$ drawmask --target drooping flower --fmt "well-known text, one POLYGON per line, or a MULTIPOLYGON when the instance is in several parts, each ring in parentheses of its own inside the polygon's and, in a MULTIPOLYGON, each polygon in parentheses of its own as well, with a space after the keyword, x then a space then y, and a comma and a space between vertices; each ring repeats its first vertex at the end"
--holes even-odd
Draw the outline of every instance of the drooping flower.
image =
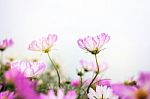
POLYGON ((109 87, 105 86, 96 86, 96 91, 91 88, 90 89, 88 94, 88 98, 91 99, 118 99, 119 97, 117 95, 113 94, 113 90, 109 87))
POLYGON ((5 73, 5 76, 6 80, 14 84, 14 85, 16 89, 15 88, 16 93, 17 93, 15 97, 17 97, 14 99, 40 99, 39 95, 37 94, 33 87, 33 86, 32 82, 27 79, 22 72, 19 71, 15 69, 11 69, 5 73))
MULTIPOLYGON (((85 71, 92 71, 97 72, 97 67, 96 63, 87 61, 85 60, 80 60, 80 63, 85 71)), ((104 72, 108 67, 109 66, 105 63, 102 63, 102 65, 101 63, 99 67, 100 71, 100 72, 104 72)))
POLYGON ((34 51, 41 51, 45 53, 48 53, 51 49, 53 46, 53 45, 57 40, 57 35, 53 34, 49 34, 47 37, 43 37, 38 40, 35 40, 31 42, 31 45, 30 43, 28 49, 34 51))
POLYGON ((112 85, 112 87, 114 91, 114 93, 121 97, 121 99, 123 98, 124 99, 150 99, 150 73, 146 72, 148 73, 142 72, 139 76, 136 83, 138 85, 131 86, 127 85, 129 86, 122 84, 116 84, 112 85))
POLYGON ((22 61, 17 61, 12 63, 11 65, 11 69, 15 69, 14 68, 23 73, 25 73, 23 74, 27 77, 32 77, 42 73, 45 69, 46 65, 44 63, 40 62, 33 62, 26 60, 20 60, 22 61))
POLYGON ((14 43, 12 39, 5 39, 2 41, 0 41, 0 51, 3 51, 9 47, 13 45, 13 43, 14 43))
POLYGON ((50 90, 47 95, 43 94, 41 94, 41 99, 76 99, 77 95, 78 94, 74 93, 76 92, 71 90, 66 93, 68 94, 64 94, 63 90, 62 89, 58 89, 57 94, 56 96, 53 90, 50 90))
POLYGON ((14 99, 14 92, 4 91, 5 92, 0 92, 0 99, 14 99))
POLYGON ((86 38, 82 39, 78 39, 77 44, 78 42, 78 46, 82 49, 86 50, 93 54, 97 54, 101 51, 103 46, 109 41, 110 37, 111 36, 106 35, 108 34, 102 33, 101 34, 95 37, 87 36, 86 38))

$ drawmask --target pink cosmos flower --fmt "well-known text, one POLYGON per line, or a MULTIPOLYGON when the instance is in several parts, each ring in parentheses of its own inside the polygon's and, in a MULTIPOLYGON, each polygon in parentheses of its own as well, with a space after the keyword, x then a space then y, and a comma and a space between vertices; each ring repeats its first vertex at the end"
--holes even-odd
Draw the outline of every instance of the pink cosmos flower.
POLYGON ((0 95, 0 99, 14 99, 14 92, 4 91, 5 92, 1 92, 0 95))
POLYGON ((16 93, 17 93, 15 97, 17 97, 14 99, 40 99, 39 95, 38 95, 34 89, 32 82, 27 79, 22 72, 21 72, 16 69, 11 69, 5 73, 5 76, 6 80, 7 80, 12 83, 14 84, 16 93))
POLYGON ((31 44, 30 43, 28 49, 34 51, 41 51, 47 53, 50 51, 53 46, 53 45, 57 40, 57 35, 53 34, 50 34, 46 37, 42 37, 41 39, 32 41, 31 44))
POLYGON ((13 43, 14 43, 12 39, 5 39, 2 41, 0 41, 0 51, 3 51, 7 48, 13 45, 13 43))
POLYGON ((101 51, 103 46, 110 40, 110 36, 106 35, 108 34, 102 33, 101 34, 95 37, 87 36, 86 38, 82 39, 78 39, 77 44, 78 42, 78 46, 82 49, 86 50, 93 54, 97 54, 101 51))
POLYGON ((45 69, 46 65, 44 63, 40 62, 33 62, 25 60, 20 60, 22 61, 17 61, 12 63, 11 65, 11 69, 15 69, 14 68, 23 73, 25 73, 23 74, 27 77, 32 77, 42 73, 45 69))
POLYGON ((137 85, 135 86, 131 86, 127 85, 129 86, 122 84, 116 84, 112 85, 113 90, 114 88, 114 93, 120 96, 121 99, 150 99, 150 73, 148 73, 142 72, 142 74, 141 72, 137 81, 137 85))
MULTIPOLYGON (((92 71, 97 72, 97 67, 96 63, 87 61, 85 60, 80 60, 80 63, 85 71, 92 71)), ((103 63, 99 66, 100 72, 104 72, 108 67, 109 66, 105 63, 103 63)))
POLYGON ((50 90, 47 95, 43 94, 41 94, 41 99, 76 99, 77 95, 78 94, 74 93, 76 92, 71 90, 66 93, 68 94, 64 94, 63 90, 62 89, 58 89, 57 94, 56 96, 53 90, 50 90))

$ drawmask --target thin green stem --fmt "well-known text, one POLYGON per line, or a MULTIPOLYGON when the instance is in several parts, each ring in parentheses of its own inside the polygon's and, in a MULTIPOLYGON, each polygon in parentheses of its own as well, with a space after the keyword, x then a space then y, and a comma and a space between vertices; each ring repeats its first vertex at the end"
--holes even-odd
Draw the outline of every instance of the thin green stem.
POLYGON ((2 64, 3 58, 3 51, 0 51, 1 52, 0 55, 1 53, 0 64, 0 68, 2 71, 3 66, 2 68, 3 62, 2 64))
POLYGON ((82 89, 83 79, 81 75, 80 78, 80 91, 82 89))
POLYGON ((60 77, 59 73, 55 64, 51 58, 49 53, 48 52, 48 56, 56 72, 58 77, 58 83, 60 89, 60 77))
POLYGON ((77 99, 82 99, 81 96, 81 92, 83 83, 83 79, 81 75, 80 77, 80 81, 79 92, 77 99))
POLYGON ((95 58, 97 67, 97 71, 94 77, 90 83, 87 89, 87 93, 89 93, 89 90, 91 86, 95 80, 99 73, 99 67, 97 57, 96 53, 95 55, 95 58))

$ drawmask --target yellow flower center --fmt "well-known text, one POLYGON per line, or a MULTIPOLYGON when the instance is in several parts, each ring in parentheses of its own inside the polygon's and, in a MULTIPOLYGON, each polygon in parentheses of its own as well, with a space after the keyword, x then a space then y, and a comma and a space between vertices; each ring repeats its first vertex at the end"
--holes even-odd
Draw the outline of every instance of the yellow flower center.
POLYGON ((49 47, 48 49, 43 50, 44 53, 48 53, 50 51, 49 47))
POLYGON ((142 89, 140 89, 134 94, 136 95, 136 99, 148 99, 148 92, 142 89))

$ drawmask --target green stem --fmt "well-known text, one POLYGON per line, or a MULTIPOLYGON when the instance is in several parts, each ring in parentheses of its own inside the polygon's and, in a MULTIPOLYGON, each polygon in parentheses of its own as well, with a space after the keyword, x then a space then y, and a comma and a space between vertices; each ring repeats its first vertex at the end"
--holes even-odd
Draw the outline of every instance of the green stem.
POLYGON ((60 89, 60 77, 59 73, 55 64, 51 58, 48 52, 48 56, 52 64, 53 65, 58 77, 58 83, 60 89))
POLYGON ((3 66, 2 68, 3 62, 2 64, 3 58, 3 51, 1 51, 1 55, 0 62, 0 68, 2 71, 3 66))
POLYGON ((99 73, 99 67, 97 57, 96 53, 95 55, 95 58, 97 67, 97 71, 94 77, 90 83, 87 89, 87 93, 89 93, 89 90, 91 86, 95 80, 99 73))
POLYGON ((82 89, 82 85, 83 81, 82 76, 80 76, 80 91, 82 89))
POLYGON ((81 92, 83 83, 83 79, 81 75, 80 77, 80 82, 79 93, 77 99, 82 99, 81 96, 81 92))

